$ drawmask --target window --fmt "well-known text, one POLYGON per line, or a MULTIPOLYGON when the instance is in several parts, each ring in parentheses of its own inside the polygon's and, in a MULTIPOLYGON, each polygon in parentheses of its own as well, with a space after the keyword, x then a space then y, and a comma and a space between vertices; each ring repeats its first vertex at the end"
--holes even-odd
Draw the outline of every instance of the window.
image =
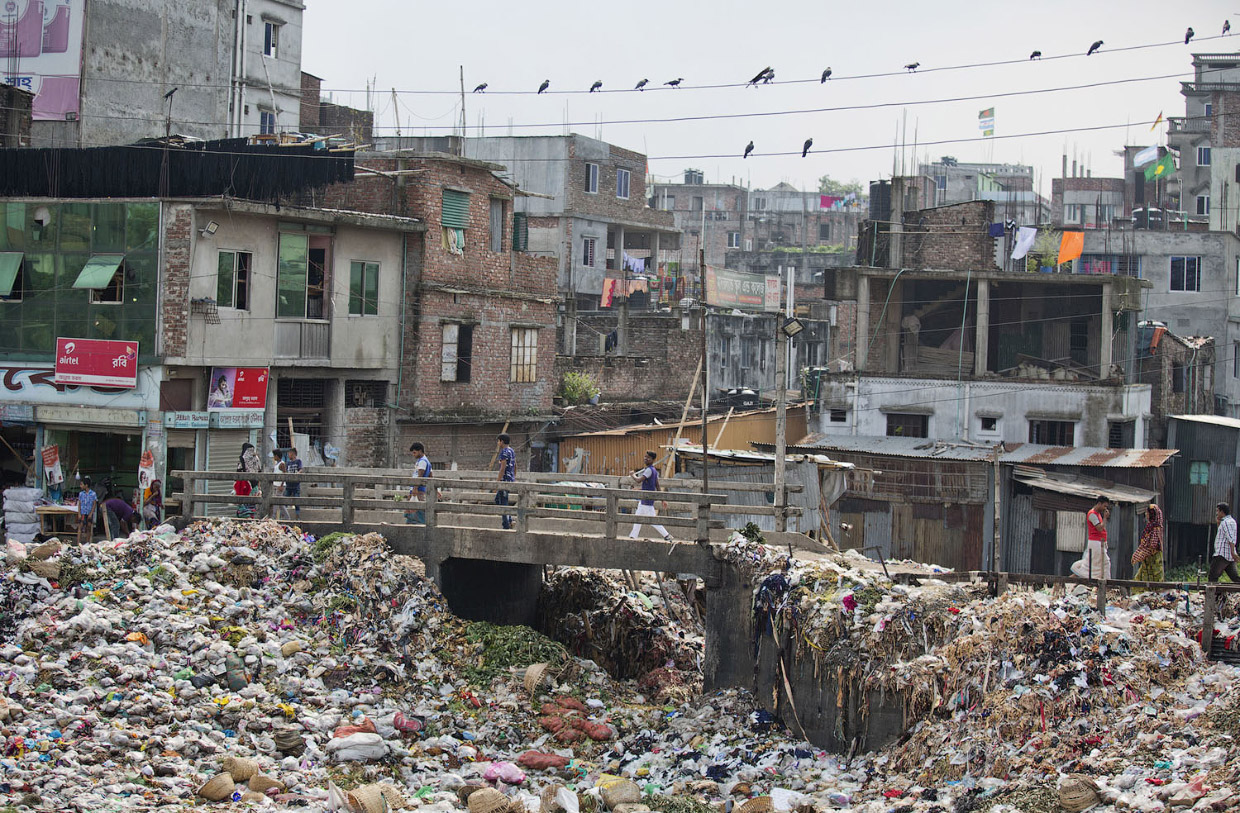
POLYGON ((720 342, 721 356, 725 365, 731 357, 731 337, 727 336, 722 336, 720 342))
POLYGON ((760 198, 755 198, 753 201, 753 210, 765 210, 767 202, 766 199, 760 198))
POLYGON ((760 371, 765 372, 767 368, 767 359, 769 352, 769 342, 764 339, 759 341, 758 346, 758 366, 760 371))
POLYGON ((1029 443, 1057 446, 1074 446, 1075 421, 1045 420, 1029 420, 1029 443))
POLYGON ((1174 256, 1170 258, 1170 291, 1200 292, 1200 257, 1174 256))
POLYGON ((676 199, 674 195, 665 195, 657 196, 658 204, 659 202, 658 208, 663 210, 670 211, 675 209, 675 201, 676 199))
POLYGON ((702 196, 693 196, 691 199, 691 210, 695 212, 701 212, 704 208, 704 201, 702 196))
POLYGON ((946 190, 947 186, 947 175, 935 175, 934 180, 937 190, 942 191, 946 190))
POLYGON ((818 226, 818 237, 819 241, 827 241, 831 239, 831 224, 828 222, 820 222, 818 226))
POLYGON ((1172 361, 1172 392, 1177 394, 1186 392, 1187 387, 1187 378, 1185 365, 1182 362, 1172 361))
POLYGON ((727 248, 739 248, 741 244, 740 241, 740 232, 736 231, 731 231, 727 233, 727 248))
POLYGON ((1069 357, 1075 363, 1087 367, 1089 363, 1089 345, 1090 323, 1088 319, 1074 319, 1069 326, 1069 357))
POLYGON ((994 416, 980 416, 980 430, 986 432, 998 432, 998 417, 994 416))
POLYGON ((1112 421, 1108 423, 1108 448, 1119 449, 1133 448, 1134 444, 1135 432, 1135 421, 1126 420, 1124 421, 1112 421))
POLYGON ((1211 102, 1206 102, 1204 108, 1204 115, 1208 118, 1212 116, 1212 110, 1213 106, 1211 102))
POLYGON ((1209 484, 1209 465, 1208 461, 1198 460, 1190 461, 1189 476, 1189 485, 1194 485, 1205 486, 1209 484))
POLYGON ((594 267, 595 263, 596 237, 584 237, 582 241, 583 248, 582 255, 582 265, 588 267, 594 267))
POLYGON ((534 383, 537 379, 537 346, 538 330, 534 328, 511 328, 511 352, 510 379, 512 383, 534 383))
POLYGON ((1240 342, 1233 342, 1233 378, 1240 378, 1240 342))
POLYGON ((221 250, 218 255, 217 268, 217 293, 216 297, 218 306, 240 310, 247 310, 252 256, 249 252, 242 252, 221 250))
POLYGON ((469 227, 469 216, 470 196, 468 192, 450 189, 442 189, 441 224, 446 227, 465 229, 469 227))
POLYGON ((526 212, 515 212, 513 218, 512 250, 517 251, 528 251, 528 220, 526 212))
POLYGON ((279 236, 276 287, 276 318, 321 319, 326 318, 328 281, 327 276, 330 236, 292 231, 306 227, 300 224, 280 224, 290 231, 282 231, 279 236))
POLYGON ((832 423, 847 423, 847 409, 840 409, 834 408, 829 410, 829 421, 832 423))
POLYGON ((0 252, 0 301, 19 302, 24 298, 24 252, 0 252))
POLYGON ((345 385, 345 407, 350 408, 380 407, 387 404, 387 394, 388 382, 381 380, 346 380, 345 385))
POLYGON ((503 199, 491 198, 490 203, 490 251, 495 252, 502 252, 503 248, 504 204, 503 199))
POLYGON ((90 290, 89 302, 93 304, 107 303, 112 304, 124 302, 124 254, 97 254, 91 256, 74 282, 73 288, 90 290))
POLYGON ((448 382, 467 382, 471 380, 472 361, 473 325, 453 323, 447 323, 442 326, 441 381, 448 382))
POLYGON ((378 289, 379 267, 378 263, 360 261, 352 261, 350 272, 349 301, 349 315, 378 315, 378 289))
POLYGON ((279 44, 280 25, 269 21, 264 23, 264 38, 263 53, 265 57, 278 58, 279 44))
POLYGON ((599 165, 591 163, 586 163, 585 168, 584 191, 591 194, 596 194, 598 190, 599 165))
POLYGON ((1195 200, 1196 202, 1196 215, 1208 215, 1210 211, 1210 195, 1198 195, 1195 200))
POLYGON ((890 413, 887 417, 886 436, 928 438, 928 422, 929 416, 924 414, 890 413))
POLYGON ((1211 148, 1208 146, 1202 146, 1197 148, 1197 162, 1198 166, 1211 166, 1211 148))
POLYGON ((276 131, 276 117, 274 112, 265 110, 260 110, 260 134, 274 134, 276 131))
POLYGON ((628 199, 630 195, 630 186, 631 174, 629 170, 625 169, 617 169, 616 182, 616 198, 628 199))

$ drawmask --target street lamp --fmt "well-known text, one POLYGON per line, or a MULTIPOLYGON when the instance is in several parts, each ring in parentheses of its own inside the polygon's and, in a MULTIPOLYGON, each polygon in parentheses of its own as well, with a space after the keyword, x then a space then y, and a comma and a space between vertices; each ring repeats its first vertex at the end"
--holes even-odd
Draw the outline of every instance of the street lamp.
POLYGON ((784 335, 789 338, 793 338, 804 330, 804 324, 798 319, 794 317, 788 317, 782 321, 780 328, 784 335))

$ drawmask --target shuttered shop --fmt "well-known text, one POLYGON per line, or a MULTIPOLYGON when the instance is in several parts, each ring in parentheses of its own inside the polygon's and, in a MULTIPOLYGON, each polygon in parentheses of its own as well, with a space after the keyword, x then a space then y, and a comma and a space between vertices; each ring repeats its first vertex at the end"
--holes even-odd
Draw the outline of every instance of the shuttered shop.
MULTIPOLYGON (((235 472, 243 444, 251 441, 252 430, 225 430, 213 429, 208 432, 208 447, 207 470, 215 472, 235 472)), ((235 516, 236 509, 234 505, 225 503, 213 503, 204 507, 206 516, 235 516)), ((220 481, 208 481, 205 491, 210 494, 233 494, 232 480, 220 481)))

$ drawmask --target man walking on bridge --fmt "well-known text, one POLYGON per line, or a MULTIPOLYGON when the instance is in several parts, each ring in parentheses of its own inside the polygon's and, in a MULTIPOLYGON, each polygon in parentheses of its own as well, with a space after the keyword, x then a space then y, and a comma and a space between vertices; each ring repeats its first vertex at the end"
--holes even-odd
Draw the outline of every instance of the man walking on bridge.
MULTIPOLYGON (((657 492, 659 488, 659 476, 654 464, 657 458, 655 451, 646 451, 644 460, 645 464, 644 468, 632 472, 630 476, 641 483, 640 489, 644 491, 657 492)), ((653 499, 640 499, 635 514, 641 516, 657 516, 653 499)), ((653 524, 654 529, 666 541, 671 541, 672 537, 662 525, 653 524)), ((629 535, 629 539, 637 539, 641 528, 641 523, 635 523, 629 535)))
MULTIPOLYGON (((502 433, 497 437, 498 455, 498 481, 503 482, 510 482, 515 481, 515 472, 516 462, 515 453, 510 444, 510 436, 506 433, 502 433)), ((501 490, 496 492, 495 505, 509 506, 509 491, 501 490)), ((511 515, 504 514, 502 518, 502 528, 511 529, 511 515)))

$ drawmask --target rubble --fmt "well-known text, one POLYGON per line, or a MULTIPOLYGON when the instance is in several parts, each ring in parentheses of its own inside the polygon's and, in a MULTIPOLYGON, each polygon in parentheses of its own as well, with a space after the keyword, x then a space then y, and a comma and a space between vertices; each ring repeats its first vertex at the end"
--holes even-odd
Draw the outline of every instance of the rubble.
POLYGON ((802 563, 777 550, 735 536, 727 552, 755 582, 759 629, 795 633, 794 658, 811 659, 903 706, 912 724, 901 741, 879 751, 836 756, 800 740, 743 690, 698 694, 699 627, 670 620, 689 605, 648 581, 636 592, 605 576, 567 570, 551 579, 564 609, 572 591, 606 600, 619 631, 612 635, 592 598, 558 617, 568 631, 590 628, 596 648, 565 647, 528 629, 469 624, 453 616, 417 560, 392 555, 378 535, 315 539, 273 522, 216 521, 133 534, 127 539, 41 550, 61 582, 8 559, 0 578, 0 806, 26 804, 36 810, 100 811, 214 809, 396 810, 596 813, 610 802, 618 813, 705 813, 721 804, 748 813, 842 809, 865 811, 1035 811, 1097 801, 1099 810, 1227 809, 1236 805, 1240 687, 1232 666, 1204 661, 1192 634, 1199 610, 1178 591, 1112 598, 1104 618, 1093 609, 1093 593, 1010 592, 994 599, 981 587, 937 582, 930 568, 919 586, 896 585, 853 553, 802 563), (652 651, 615 652, 639 628, 652 651), (640 679, 616 679, 598 665, 608 657, 640 679))

